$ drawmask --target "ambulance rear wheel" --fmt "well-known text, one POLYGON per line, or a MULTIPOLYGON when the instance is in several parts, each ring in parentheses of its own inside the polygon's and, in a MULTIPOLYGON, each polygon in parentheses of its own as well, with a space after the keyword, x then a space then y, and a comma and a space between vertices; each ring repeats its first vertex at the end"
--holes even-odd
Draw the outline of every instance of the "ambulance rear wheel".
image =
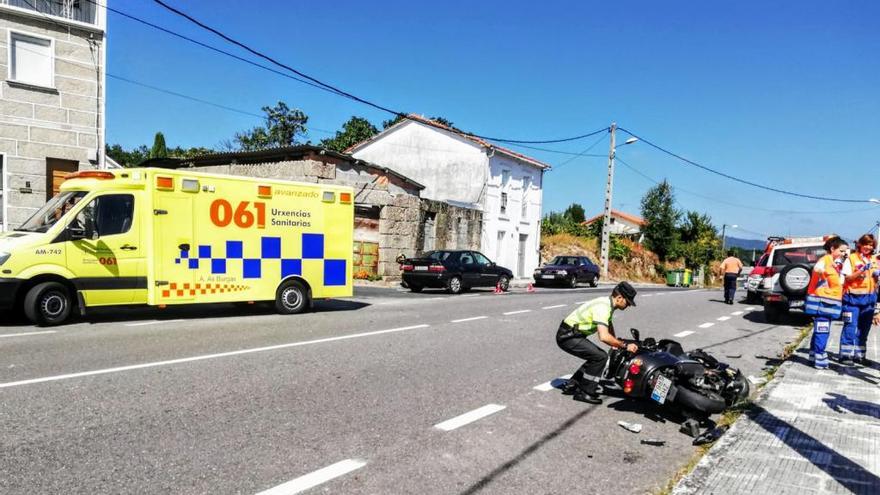
POLYGON ((280 314, 296 314, 305 311, 309 306, 309 298, 308 291, 299 281, 290 281, 282 285, 277 292, 275 305, 277 310, 280 314))
POLYGON ((23 302, 23 307, 25 314, 30 321, 40 326, 49 326, 58 325, 66 321, 70 315, 74 302, 67 288, 58 282, 45 282, 36 285, 27 292, 23 302))

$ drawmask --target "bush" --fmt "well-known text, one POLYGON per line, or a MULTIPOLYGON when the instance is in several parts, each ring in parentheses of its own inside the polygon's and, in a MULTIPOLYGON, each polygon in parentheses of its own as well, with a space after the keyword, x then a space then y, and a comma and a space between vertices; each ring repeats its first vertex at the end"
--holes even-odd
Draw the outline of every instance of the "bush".
POLYGON ((629 259, 632 251, 629 245, 626 244, 614 236, 611 236, 610 246, 609 251, 609 258, 615 260, 621 261, 624 260, 629 259))

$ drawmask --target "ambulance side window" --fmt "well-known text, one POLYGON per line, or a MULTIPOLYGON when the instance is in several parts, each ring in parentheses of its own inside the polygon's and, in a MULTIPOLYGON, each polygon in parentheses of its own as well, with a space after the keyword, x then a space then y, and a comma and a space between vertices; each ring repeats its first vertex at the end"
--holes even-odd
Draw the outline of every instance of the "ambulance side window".
POLYGON ((129 194, 111 194, 97 197, 78 214, 76 219, 88 232, 92 231, 101 236, 107 236, 125 233, 129 231, 132 224, 134 209, 134 196, 129 194))

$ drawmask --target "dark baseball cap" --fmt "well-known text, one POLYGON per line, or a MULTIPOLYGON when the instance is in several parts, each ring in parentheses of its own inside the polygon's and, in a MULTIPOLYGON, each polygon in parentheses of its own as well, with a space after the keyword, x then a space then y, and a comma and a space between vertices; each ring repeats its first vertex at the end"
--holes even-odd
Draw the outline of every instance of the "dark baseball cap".
POLYGON ((629 283, 625 281, 618 283, 614 290, 614 291, 625 299, 630 306, 637 306, 634 299, 637 293, 636 289, 629 283))

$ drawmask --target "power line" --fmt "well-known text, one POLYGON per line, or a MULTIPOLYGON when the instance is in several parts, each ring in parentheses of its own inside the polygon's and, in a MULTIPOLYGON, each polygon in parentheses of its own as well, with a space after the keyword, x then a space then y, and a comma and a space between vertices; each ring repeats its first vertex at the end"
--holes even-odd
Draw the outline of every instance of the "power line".
POLYGON ((551 170, 558 170, 562 167, 583 156, 590 151, 597 145, 605 139, 604 135, 597 140, 584 150, 580 153, 572 157, 556 166, 551 170))
POLYGON ((596 157, 603 158, 607 158, 607 155, 599 154, 594 154, 582 153, 559 150, 530 146, 519 144, 513 144, 505 143, 510 145, 511 147, 528 149, 533 150, 564 155, 571 156, 596 157))
MULTIPOLYGON (((169 11, 212 33, 230 43, 243 49, 248 52, 273 64, 289 71, 336 94, 402 118, 412 120, 407 113, 381 105, 355 95, 330 84, 326 83, 245 44, 202 22, 190 15, 160 0, 152 0, 157 4, 169 11)), ((599 130, 584 134, 565 138, 540 140, 518 140, 486 136, 459 130, 462 134, 486 140, 507 143, 534 144, 545 144, 558 143, 578 140, 586 138, 607 130, 607 127, 599 130)), ((443 130, 450 131, 448 127, 429 121, 418 120, 419 122, 443 130)), ((135 17, 128 14, 122 14, 131 18, 135 17)), ((96 0, 89 0, 97 5, 96 0)), ((112 12, 120 12, 112 8, 112 12)))
MULTIPOLYGON (((875 209, 872 207, 868 208, 841 210, 827 210, 805 211, 784 210, 763 208, 755 206, 749 206, 727 201, 685 189, 675 185, 675 189, 709 201, 749 210, 760 211, 793 215, 808 214, 812 215, 831 214, 839 214, 869 211, 875 209)), ((637 169, 622 159, 618 155, 614 159, 633 172, 651 182, 658 185, 660 182, 637 169)))
POLYGON ((618 127, 618 129, 654 148, 668 155, 678 159, 688 164, 692 165, 709 172, 726 178, 731 180, 762 189, 782 194, 809 199, 835 202, 852 203, 865 203, 869 202, 868 200, 850 199, 828 197, 805 194, 789 191, 760 184, 736 177, 695 162, 653 143, 642 137, 637 135, 626 129, 618 127))

